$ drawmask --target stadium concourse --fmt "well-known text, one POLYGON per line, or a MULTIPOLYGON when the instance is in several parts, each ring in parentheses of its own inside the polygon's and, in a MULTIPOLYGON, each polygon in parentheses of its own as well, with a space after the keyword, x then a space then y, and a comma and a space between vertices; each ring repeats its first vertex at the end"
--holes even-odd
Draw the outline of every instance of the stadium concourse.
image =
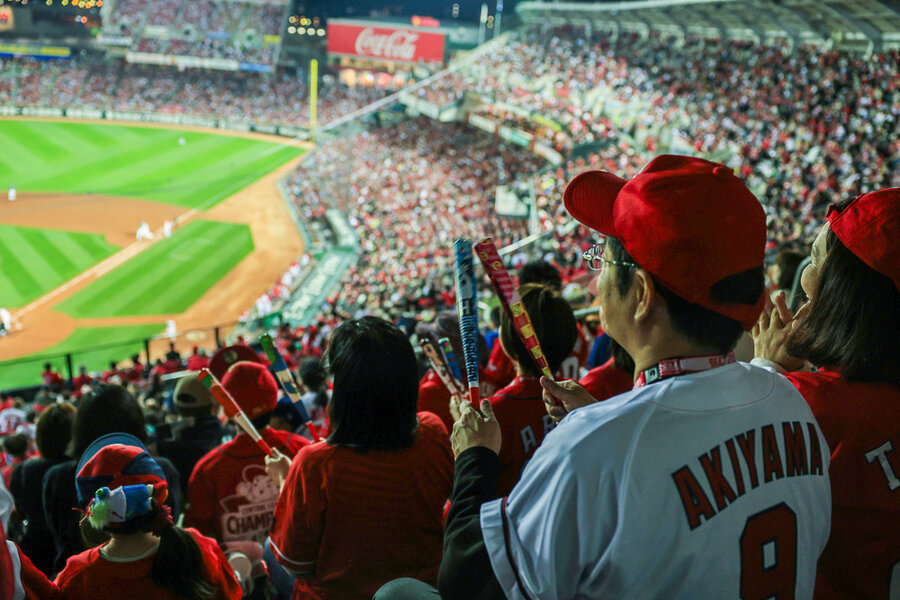
MULTIPOLYGON (((324 124, 360 110, 353 132, 325 137, 279 183, 309 247, 242 316, 241 325, 213 357, 200 350, 121 358, 118 365, 68 381, 51 367, 35 374, 36 396, 9 394, 0 408, 1 470, 17 508, 2 530, 35 565, 0 562, 0 575, 17 572, 32 597, 97 597, 96 581, 117 580, 110 564, 125 558, 136 597, 186 597, 371 598, 382 585, 403 577, 439 586, 439 591, 404 579, 381 589, 376 598, 559 597, 724 597, 765 597, 894 599, 900 591, 896 443, 900 428, 898 376, 900 283, 900 36, 896 4, 864 0, 888 29, 877 29, 840 1, 825 20, 810 20, 802 0, 775 20, 762 2, 744 2, 727 19, 698 6, 686 10, 710 26, 691 29, 657 1, 612 14, 592 4, 522 4, 523 26, 413 92, 398 91, 408 114, 367 107, 397 90, 347 86, 330 79, 320 90, 319 118, 324 124), (578 319, 578 341, 552 360, 577 357, 580 384, 542 385, 499 325, 499 299, 483 277, 478 371, 500 402, 520 402, 516 426, 477 414, 445 387, 441 366, 412 351, 422 339, 447 337, 463 363, 456 305, 453 240, 492 235, 518 280, 567 299, 578 319), (72 508, 96 510, 94 476, 114 489, 124 469, 94 441, 114 431, 134 436, 117 438, 140 485, 168 480, 168 499, 140 503, 139 517, 102 523, 82 538, 72 508), (704 185, 665 180, 693 210, 668 221, 652 209, 653 191, 623 188, 644 216, 645 229, 579 202, 626 197, 596 170, 624 178, 697 176, 704 185), (699 279, 749 253, 755 262, 739 266, 764 283, 749 302, 694 293, 699 279), (661 500, 645 517, 655 531, 642 530, 617 502, 635 491, 634 481, 615 481, 591 507, 580 504, 595 482, 657 476, 661 500), (190 372, 209 367, 278 453, 268 460, 190 372), (258 341, 268 332, 301 387, 303 409, 327 439, 320 442, 265 368, 274 366, 258 341), (589 448, 598 466, 614 447, 617 462, 585 486, 577 462, 590 434, 615 435, 607 448, 589 448), (616 526, 643 533, 615 552, 570 557, 571 535, 615 545, 616 526), (192 580, 148 572, 177 547, 195 548, 192 580), (524 447, 512 469, 522 477, 507 499, 495 499, 497 463, 511 447, 524 447), (680 239, 680 253, 656 257, 654 244, 693 222, 704 215, 708 240, 680 239), (520 190, 535 211, 530 220, 499 213, 495 199, 499 187, 520 190), (730 395, 728 411, 759 404, 756 394, 778 401, 760 415, 723 424, 717 398, 730 395), (635 444, 627 426, 609 430, 629 407, 653 407, 637 417, 657 437, 635 444), (694 261, 694 277, 652 271, 676 256, 694 261), (436 398, 458 422, 451 432, 433 414, 415 411, 436 398), (857 48, 859 36, 827 35, 851 22, 873 43, 857 48), (703 206, 697 198, 725 180, 730 192, 703 206), (775 515, 778 535, 752 529, 760 515, 775 515), (787 538, 779 506, 791 505, 794 526, 787 538), (423 116, 422 105, 456 117, 449 122, 423 116), (673 407, 664 428, 650 429, 655 414, 673 407), (726 168, 695 159, 658 159, 661 153, 712 159, 726 168), (704 327, 673 325, 678 310, 704 327), (171 517, 188 528, 175 545, 171 517), (753 434, 767 448, 754 465, 753 434), (700 544, 690 533, 725 530, 700 544), (726 343, 709 332, 717 328, 732 331, 726 343), (633 564, 615 564, 617 553, 628 551, 633 564), (671 542, 662 555, 646 545, 671 542), (615 469, 638 464, 633 475, 615 469)), ((277 67, 272 75, 137 65, 101 56, 85 56, 63 63, 4 58, 0 105, 140 111, 294 126, 308 124, 307 86, 277 67)), ((278 51, 259 40, 237 44, 245 28, 265 32, 278 10, 248 2, 229 15, 212 4, 121 0, 110 24, 133 39, 131 50, 274 63, 278 51), (141 37, 138 24, 169 27, 180 21, 196 29, 229 32, 222 40, 141 37)), ((530 307, 545 349, 564 333, 541 325, 543 305, 530 307)), ((461 390, 473 372, 458 375, 461 390)))

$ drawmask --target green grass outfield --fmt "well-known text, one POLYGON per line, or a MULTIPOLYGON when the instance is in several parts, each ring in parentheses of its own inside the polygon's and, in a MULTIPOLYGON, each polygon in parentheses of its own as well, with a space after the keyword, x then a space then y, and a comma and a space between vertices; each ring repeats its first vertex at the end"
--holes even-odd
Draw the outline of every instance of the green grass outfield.
POLYGON ((171 238, 162 240, 57 305, 55 309, 76 318, 105 317, 167 314, 184 312, 210 288, 255 248, 248 225, 195 220, 174 231, 171 238))
POLYGON ((158 324, 110 327, 80 328, 75 330, 66 340, 31 357, 0 362, 0 390, 37 385, 41 383, 41 374, 44 362, 51 362, 57 371, 65 377, 67 373, 65 359, 60 357, 50 359, 45 357, 57 354, 81 350, 85 348, 101 348, 77 353, 73 356, 73 366, 77 372, 78 365, 85 364, 89 371, 104 371, 110 362, 127 360, 130 356, 143 350, 142 340, 162 332, 165 326, 162 322, 158 324))
POLYGON ((0 158, 0 187, 15 185, 20 192, 60 192, 78 194, 87 193, 129 197, 162 202, 193 208, 208 208, 288 161, 302 154, 304 150, 275 143, 214 134, 132 126, 38 121, 0 120, 0 148, 5 149, 0 158), (179 145, 179 137, 184 137, 185 145, 179 145))
POLYGON ((0 307, 20 307, 60 285, 118 250, 117 246, 108 243, 102 235, 4 225, 0 225, 0 307))

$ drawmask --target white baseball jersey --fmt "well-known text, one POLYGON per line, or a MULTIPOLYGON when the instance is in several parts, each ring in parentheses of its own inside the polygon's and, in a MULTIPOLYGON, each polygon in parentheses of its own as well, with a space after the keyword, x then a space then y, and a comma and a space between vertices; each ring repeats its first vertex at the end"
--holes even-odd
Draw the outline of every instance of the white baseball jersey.
POLYGON ((482 533, 495 575, 510 599, 722 599, 812 598, 816 562, 829 536, 831 506, 828 471, 830 453, 817 422, 802 397, 784 377, 741 362, 714 369, 670 378, 569 413, 548 436, 526 467, 511 496, 481 505, 482 533))

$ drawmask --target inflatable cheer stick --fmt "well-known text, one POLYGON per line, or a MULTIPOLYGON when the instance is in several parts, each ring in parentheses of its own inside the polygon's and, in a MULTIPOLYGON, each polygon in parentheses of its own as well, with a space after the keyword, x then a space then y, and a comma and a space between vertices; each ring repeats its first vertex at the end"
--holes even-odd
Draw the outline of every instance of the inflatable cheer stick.
POLYGON ((474 245, 475 251, 482 263, 504 309, 511 319, 516 331, 541 373, 548 378, 553 379, 553 375, 549 367, 527 312, 509 273, 502 261, 491 237, 486 237, 474 245))
POLYGON ((237 423, 242 430, 250 436, 260 449, 273 458, 277 457, 276 453, 265 441, 237 403, 211 372, 206 368, 202 368, 199 373, 199 379, 223 408, 228 416, 237 423))
POLYGON ((313 440, 317 442, 322 439, 317 428, 312 421, 302 402, 298 387, 293 375, 280 353, 275 347, 271 336, 266 333, 261 336, 259 341, 271 364, 275 374, 285 393, 291 401, 303 420, 307 429, 311 435, 313 440))
POLYGON ((456 292, 460 331, 466 372, 469 390, 469 398, 472 405, 477 408, 480 402, 478 362, 479 357, 477 340, 478 336, 477 294, 472 253, 472 242, 461 239, 455 242, 456 260, 456 292))

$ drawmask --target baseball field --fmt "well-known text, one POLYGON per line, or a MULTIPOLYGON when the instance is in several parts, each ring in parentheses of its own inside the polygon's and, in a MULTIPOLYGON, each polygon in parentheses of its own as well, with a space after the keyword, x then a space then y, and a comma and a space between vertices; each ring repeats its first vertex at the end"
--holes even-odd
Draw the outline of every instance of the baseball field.
MULTIPOLYGON (((0 200, 0 306, 12 312, 12 333, 0 338, 0 389, 38 383, 44 356, 80 350, 74 361, 96 371, 105 367, 110 360, 125 359, 141 348, 140 339, 162 332, 167 320, 175 320, 181 332, 232 322, 267 290, 304 248, 275 184, 295 165, 305 148, 284 138, 254 134, 225 135, 207 130, 44 120, 0 120, 0 200), (153 233, 153 239, 136 240, 136 232, 143 221, 153 233), (15 201, 7 200, 7 188, 15 187, 15 201)), ((209 347, 213 341, 198 333, 190 342, 209 347)), ((62 370, 63 358, 47 360, 62 370)))

